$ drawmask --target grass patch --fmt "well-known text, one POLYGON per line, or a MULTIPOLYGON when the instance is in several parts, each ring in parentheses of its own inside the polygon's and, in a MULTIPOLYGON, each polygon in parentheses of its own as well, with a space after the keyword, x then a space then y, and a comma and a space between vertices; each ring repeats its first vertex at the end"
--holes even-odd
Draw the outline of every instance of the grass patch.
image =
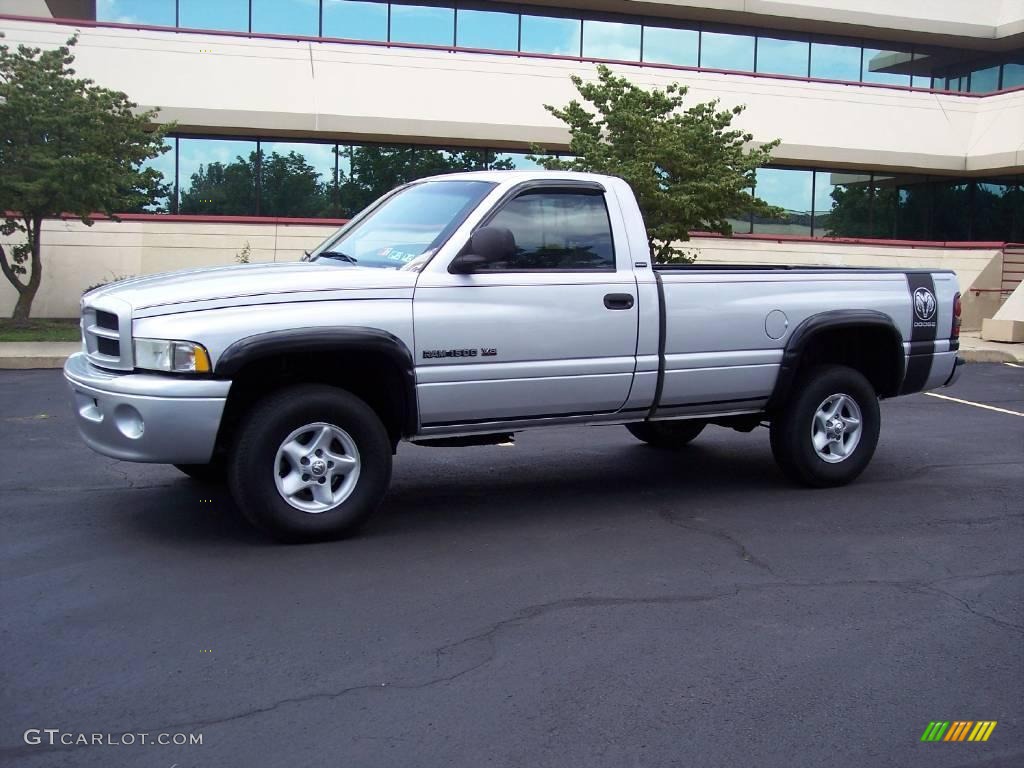
POLYGON ((34 318, 24 321, 16 322, 8 318, 0 319, 0 342, 75 342, 81 339, 78 319, 61 319, 34 318))

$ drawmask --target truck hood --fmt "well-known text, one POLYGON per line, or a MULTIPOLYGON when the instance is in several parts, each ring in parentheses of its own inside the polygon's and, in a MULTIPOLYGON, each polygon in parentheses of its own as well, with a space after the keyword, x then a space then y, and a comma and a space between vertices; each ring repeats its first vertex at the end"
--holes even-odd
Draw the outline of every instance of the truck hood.
MULTIPOLYGON (((324 260, 311 262, 289 262, 189 269, 124 280, 91 291, 83 298, 87 301, 111 298, 127 303, 134 310, 153 310, 214 301, 231 305, 271 303, 296 299, 296 294, 317 294, 317 298, 336 298, 328 294, 337 293, 362 292, 359 298, 409 298, 417 277, 416 272, 364 267, 324 260)), ((162 314, 158 310, 142 314, 162 314)))

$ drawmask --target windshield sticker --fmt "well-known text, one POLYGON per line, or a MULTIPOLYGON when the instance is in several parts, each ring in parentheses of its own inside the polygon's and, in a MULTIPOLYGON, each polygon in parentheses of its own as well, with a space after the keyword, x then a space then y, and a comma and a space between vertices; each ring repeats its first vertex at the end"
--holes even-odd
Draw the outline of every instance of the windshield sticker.
POLYGON ((401 250, 396 248, 389 247, 378 250, 377 255, 390 261, 406 264, 416 258, 420 254, 401 250))

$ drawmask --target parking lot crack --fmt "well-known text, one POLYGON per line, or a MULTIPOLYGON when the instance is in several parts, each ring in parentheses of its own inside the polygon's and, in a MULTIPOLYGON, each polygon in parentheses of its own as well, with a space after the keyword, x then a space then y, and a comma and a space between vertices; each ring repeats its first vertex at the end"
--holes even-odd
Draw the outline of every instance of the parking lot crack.
POLYGON ((682 519, 671 510, 659 510, 659 516, 668 523, 676 527, 696 533, 709 536, 725 542, 730 545, 741 560, 774 575, 776 575, 769 564, 751 553, 744 543, 724 529, 708 527, 703 525, 694 524, 695 518, 691 518, 687 521, 682 519))

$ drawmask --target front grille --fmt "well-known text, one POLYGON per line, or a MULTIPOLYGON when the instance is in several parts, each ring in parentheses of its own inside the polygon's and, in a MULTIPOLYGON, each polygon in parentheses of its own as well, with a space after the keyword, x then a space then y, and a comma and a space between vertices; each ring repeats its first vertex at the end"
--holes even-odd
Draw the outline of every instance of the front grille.
POLYGON ((99 367, 116 370, 130 370, 133 365, 131 350, 131 320, 130 307, 124 302, 113 298, 101 296, 91 301, 83 304, 81 321, 85 350, 91 363, 99 367))
POLYGON ((103 337, 99 337, 96 339, 98 352, 103 355, 118 358, 120 357, 120 346, 119 341, 103 337))
POLYGON ((119 323, 117 315, 110 312, 100 310, 96 310, 96 325, 100 328, 116 331, 119 331, 119 323))

